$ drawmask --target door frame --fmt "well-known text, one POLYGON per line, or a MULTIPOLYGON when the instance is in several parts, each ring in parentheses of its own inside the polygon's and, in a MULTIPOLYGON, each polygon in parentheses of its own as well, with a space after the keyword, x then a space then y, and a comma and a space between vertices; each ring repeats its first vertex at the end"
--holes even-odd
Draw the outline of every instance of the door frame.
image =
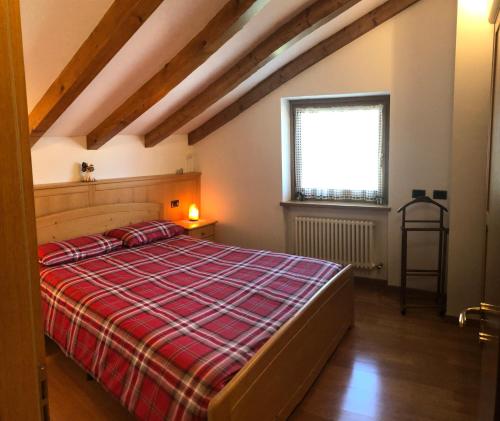
POLYGON ((19 5, 19 0, 0 0, 0 86, 0 154, 1 158, 0 197, 0 354, 0 420, 22 421, 41 420, 48 417, 47 394, 44 363, 44 349, 41 320, 39 278, 36 247, 36 239, 31 156, 28 128, 28 120, 19 5))

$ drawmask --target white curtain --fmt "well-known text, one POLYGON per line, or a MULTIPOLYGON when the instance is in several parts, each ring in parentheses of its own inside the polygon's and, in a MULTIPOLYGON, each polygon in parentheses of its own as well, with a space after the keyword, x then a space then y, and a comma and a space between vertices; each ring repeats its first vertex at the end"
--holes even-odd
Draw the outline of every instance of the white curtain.
POLYGON ((383 118, 384 104, 375 105, 350 105, 311 107, 296 107, 295 112, 295 177, 296 191, 302 193, 306 199, 357 200, 382 203, 384 191, 383 118))

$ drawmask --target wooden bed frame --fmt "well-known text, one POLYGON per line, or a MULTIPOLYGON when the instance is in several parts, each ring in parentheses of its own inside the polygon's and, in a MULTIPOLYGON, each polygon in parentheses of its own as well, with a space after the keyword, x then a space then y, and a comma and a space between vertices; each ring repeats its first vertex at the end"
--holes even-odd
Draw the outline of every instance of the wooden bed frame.
MULTIPOLYGON (((309 301, 307 305, 281 328, 210 402, 208 410, 208 421, 252 421, 279 420, 286 419, 301 400, 353 322, 353 288, 351 267, 347 267, 336 275, 309 301)), ((37 232, 39 244, 54 240, 63 240, 82 235, 101 233, 106 230, 133 223, 156 219, 162 216, 162 205, 155 203, 122 203, 82 208, 48 215, 37 218, 37 232)))

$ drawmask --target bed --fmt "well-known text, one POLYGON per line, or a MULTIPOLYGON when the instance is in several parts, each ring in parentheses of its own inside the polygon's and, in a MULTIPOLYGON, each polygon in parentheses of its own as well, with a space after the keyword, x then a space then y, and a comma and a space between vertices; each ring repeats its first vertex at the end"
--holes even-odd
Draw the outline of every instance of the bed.
MULTIPOLYGON (((225 246, 182 235, 136 248, 116 250, 108 254, 65 265, 41 269, 42 301, 46 333, 72 358, 116 397, 140 419, 159 419, 260 420, 285 419, 302 398, 352 323, 353 317, 352 273, 350 268, 289 255, 225 246), (233 297, 242 297, 237 303, 233 297)), ((100 233, 116 227, 161 218, 161 206, 152 202, 98 206, 59 213, 37 218, 38 243, 100 233)))

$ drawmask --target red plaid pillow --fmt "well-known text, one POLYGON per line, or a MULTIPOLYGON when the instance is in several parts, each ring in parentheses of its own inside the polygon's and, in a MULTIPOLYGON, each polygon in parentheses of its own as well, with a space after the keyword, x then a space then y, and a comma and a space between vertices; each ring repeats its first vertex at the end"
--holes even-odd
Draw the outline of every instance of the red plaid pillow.
POLYGON ((104 235, 116 238, 122 241, 126 247, 132 247, 149 243, 159 240, 173 237, 180 234, 184 233, 184 228, 169 221, 158 220, 139 223, 128 226, 115 229, 108 231, 104 235))
POLYGON ((39 246, 38 249, 39 262, 44 265, 49 266, 81 260, 90 257, 106 253, 122 246, 122 242, 116 238, 106 237, 100 234, 94 235, 84 236, 65 241, 47 243, 39 246))

